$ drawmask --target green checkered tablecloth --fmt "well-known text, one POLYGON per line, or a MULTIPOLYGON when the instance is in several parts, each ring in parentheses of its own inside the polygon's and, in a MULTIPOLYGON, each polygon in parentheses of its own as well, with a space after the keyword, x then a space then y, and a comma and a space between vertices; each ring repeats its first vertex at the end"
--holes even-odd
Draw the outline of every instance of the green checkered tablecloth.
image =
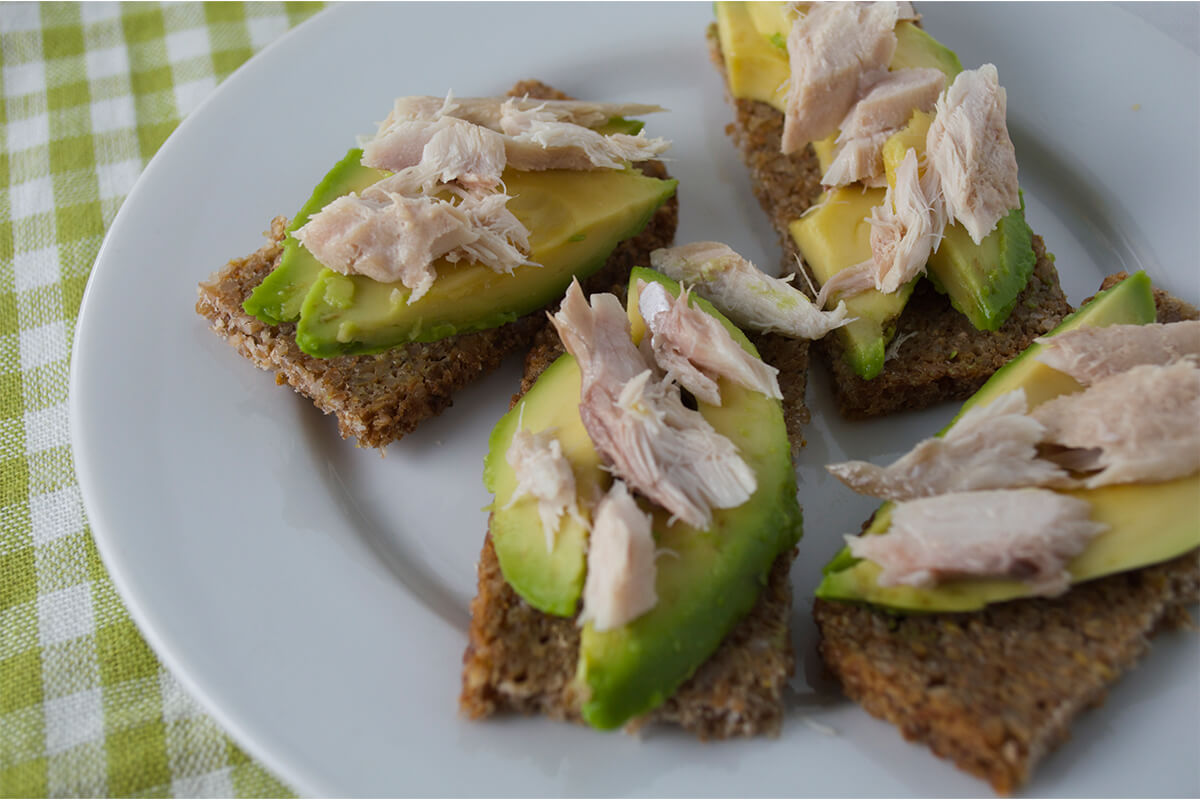
POLYGON ((86 280, 106 230, 144 166, 182 118, 252 54, 321 7, 315 4, 248 3, 174 4, 33 4, 0 2, 0 138, 0 796, 279 796, 290 790, 242 752, 192 700, 149 650, 114 590, 92 542, 73 468, 67 409, 70 345, 86 280))

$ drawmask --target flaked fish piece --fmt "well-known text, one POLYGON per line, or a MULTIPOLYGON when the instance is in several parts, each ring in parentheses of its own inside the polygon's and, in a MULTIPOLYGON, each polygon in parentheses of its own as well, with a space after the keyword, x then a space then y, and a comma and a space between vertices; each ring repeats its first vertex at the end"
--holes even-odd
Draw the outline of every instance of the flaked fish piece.
POLYGON ((845 186, 857 182, 868 182, 884 174, 882 155, 883 148, 889 136, 888 131, 880 133, 853 138, 839 145, 829 166, 821 180, 822 185, 829 187, 845 186))
POLYGON ((725 328, 715 317, 689 305, 687 288, 683 289, 678 297, 672 297, 661 284, 640 281, 639 309, 651 333, 651 344, 654 357, 669 379, 674 379, 701 401, 714 406, 722 405, 717 379, 723 377, 746 388, 777 399, 783 399, 777 378, 778 370, 750 354, 736 342, 725 328))
POLYGON ((1084 326, 1052 336, 1035 339, 1044 346, 1035 358, 1051 368, 1067 374, 1085 386, 1142 364, 1169 364, 1188 357, 1200 358, 1200 320, 1190 320, 1166 324, 1118 325, 1099 327, 1084 326))
POLYGON ((388 135, 365 144, 362 162, 366 166, 396 172, 388 180, 389 191, 405 194, 430 191, 440 183, 456 182, 471 191, 486 192, 495 190, 501 183, 501 177, 507 162, 504 136, 488 129, 453 117, 443 117, 433 121, 414 120, 398 125, 388 135))
POLYGON ((657 604, 655 559, 657 554, 650 516, 641 510, 623 482, 618 479, 597 506, 589 542, 587 575, 583 591, 583 607, 578 623, 590 622, 597 632, 621 627, 650 610, 657 604))
POLYGON ((623 168, 626 162, 637 162, 652 159, 669 149, 671 142, 662 138, 651 139, 641 135, 616 134, 604 135, 587 127, 557 118, 553 112, 541 106, 519 108, 510 101, 501 108, 500 129, 507 137, 507 151, 510 164, 519 170, 623 168))
POLYGON ((946 222, 944 207, 935 193, 931 193, 933 180, 920 176, 916 151, 910 147, 897 169, 895 184, 887 189, 883 203, 872 210, 870 239, 876 289, 885 294, 893 293, 909 281, 924 273, 929 256, 940 242, 946 222))
POLYGON ((1088 488, 1121 483, 1166 481, 1200 471, 1200 370, 1191 359, 1168 365, 1140 365, 1101 379, 1082 392, 1060 396, 1036 407, 1030 415, 1045 426, 1043 457, 1054 460, 1076 472, 1091 473, 1079 483, 1088 488))
POLYGON ((547 552, 553 552, 557 532, 564 515, 569 513, 577 519, 582 519, 577 509, 574 473, 554 429, 532 432, 523 428, 519 422, 506 454, 506 461, 513 469, 518 481, 517 486, 505 507, 510 507, 523 498, 532 497, 536 503, 545 538, 547 552))
POLYGON ((411 102, 404 110, 416 116, 396 118, 383 126, 375 138, 364 143, 362 164, 391 171, 418 170, 420 176, 443 175, 470 188, 491 188, 499 183, 505 165, 524 171, 556 169, 588 170, 597 168, 620 169, 628 162, 645 161, 659 156, 671 146, 667 139, 621 134, 604 135, 572 119, 603 122, 610 118, 596 119, 609 110, 643 111, 658 107, 581 104, 577 110, 552 101, 520 101, 512 98, 463 110, 459 100, 434 109, 429 101, 411 102))
POLYGON ((906 124, 915 110, 926 111, 932 109, 945 83, 945 75, 938 69, 923 68, 889 71, 860 98, 839 126, 838 147, 829 168, 822 178, 822 185, 840 186, 859 181, 869 181, 885 174, 881 151, 887 138, 906 124))
POLYGON ((677 247, 660 249, 651 252, 651 266, 676 280, 688 284, 740 327, 764 333, 778 333, 795 338, 817 339, 850 321, 845 304, 841 302, 833 311, 823 311, 798 289, 786 281, 767 275, 726 245, 718 242, 698 242, 677 247))
POLYGON ((631 103, 610 103, 574 100, 547 100, 527 98, 483 97, 457 98, 450 92, 445 98, 432 96, 412 96, 396 98, 392 112, 379 124, 377 136, 381 136, 394 126, 407 120, 434 120, 448 115, 498 131, 502 130, 500 121, 506 110, 510 112, 537 109, 557 121, 568 122, 591 128, 603 125, 616 117, 638 117, 667 110, 658 105, 631 103))
POLYGON ((870 87, 841 122, 838 140, 842 142, 887 131, 895 131, 907 124, 915 110, 926 111, 933 109, 945 85, 945 74, 937 68, 916 68, 889 71, 870 87))
POLYGON ((581 413, 592 406, 587 397, 589 393, 606 394, 614 400, 624 384, 650 367, 632 341, 630 327, 626 310, 614 295, 607 293, 593 294, 590 306, 577 280, 573 279, 557 312, 550 317, 566 350, 575 357, 581 372, 581 413))
POLYGON ((566 349, 577 359, 581 372, 580 417, 594 445, 616 475, 678 519, 701 530, 710 527, 712 509, 736 507, 748 500, 756 488, 755 476, 729 439, 717 433, 701 414, 683 405, 678 386, 654 378, 654 370, 632 342, 628 318, 618 299, 610 294, 594 294, 590 307, 576 280, 568 290, 559 310, 551 319, 566 349))
POLYGON ((740 456, 735 445, 718 432, 696 411, 684 406, 677 385, 653 379, 653 371, 647 370, 624 385, 616 402, 617 414, 611 429, 613 450, 621 459, 613 461, 617 473, 650 499, 672 513, 673 517, 699 530, 707 530, 712 525, 712 509, 733 508, 745 504, 757 488, 755 473, 740 456))
POLYGON ((984 64, 981 68, 961 72, 935 106, 935 117, 927 133, 926 148, 928 167, 936 175, 949 220, 961 222, 977 245, 1010 210, 1020 207, 1015 153, 1006 125, 1006 91, 999 85, 997 69, 991 64, 984 64))
POLYGON ((463 193, 458 204, 428 196, 412 197, 389 191, 378 183, 359 196, 352 194, 336 199, 315 215, 293 235, 324 265, 343 274, 360 274, 382 282, 399 282, 411 290, 408 303, 414 303, 430 289, 436 276, 434 262, 441 257, 449 261, 470 260, 505 274, 528 262, 528 232, 505 205, 509 197, 500 193, 479 197, 463 193))
POLYGON ((556 122, 537 122, 525 131, 506 139, 506 153, 509 165, 516 169, 526 171, 540 171, 554 169, 582 170, 601 169, 623 169, 627 163, 646 161, 657 157, 670 148, 671 142, 660 137, 652 138, 623 134, 604 135, 582 126, 556 122))
POLYGON ((879 586, 905 585, 929 588, 945 580, 969 577, 1011 578, 1028 582, 1034 595, 1055 596, 1069 589, 1071 577, 1066 565, 1108 526, 1090 520, 1091 506, 1086 501, 1044 489, 1025 489, 963 492, 905 501, 892 507, 889 531, 880 535, 846 536, 852 554, 880 565, 879 586))
POLYGON ((1000 396, 988 405, 971 407, 942 437, 931 437, 920 442, 904 456, 885 468, 858 460, 829 465, 825 468, 857 493, 888 500, 899 501, 965 491, 1029 487, 1059 486, 1069 481, 1069 475, 1057 465, 1038 458, 1037 446, 1045 431, 1044 425, 1027 415, 1026 396, 1022 388, 1000 396))
POLYGON ((839 298, 839 304, 852 297, 875 288, 877 268, 873 258, 840 270, 821 286, 814 303, 817 308, 824 308, 832 298, 839 298))
POLYGON ((893 56, 897 42, 893 29, 898 19, 899 9, 895 2, 872 3, 816 3, 793 23, 787 40, 790 68, 789 86, 782 139, 782 151, 787 154, 800 151, 810 142, 824 138, 835 131, 867 87, 879 79, 893 56))

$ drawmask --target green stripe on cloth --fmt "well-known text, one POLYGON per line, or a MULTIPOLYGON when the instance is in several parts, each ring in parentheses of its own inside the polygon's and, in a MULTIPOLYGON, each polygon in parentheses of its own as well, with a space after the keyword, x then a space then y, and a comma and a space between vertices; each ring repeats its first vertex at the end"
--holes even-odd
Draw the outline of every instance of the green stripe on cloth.
POLYGON ((157 661, 124 609, 94 547, 75 478, 67 424, 69 349, 86 280, 105 232, 144 166, 183 118, 252 54, 321 8, 319 4, 7 3, 0 4, 0 373, 0 796, 284 796, 291 791, 239 749, 157 661))

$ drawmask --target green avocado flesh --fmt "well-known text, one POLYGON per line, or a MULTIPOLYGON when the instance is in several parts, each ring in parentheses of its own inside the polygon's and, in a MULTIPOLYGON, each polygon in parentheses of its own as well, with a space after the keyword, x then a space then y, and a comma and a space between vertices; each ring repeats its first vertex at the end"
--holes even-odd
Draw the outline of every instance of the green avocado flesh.
POLYGON ((939 290, 948 295, 952 306, 967 317, 977 330, 997 331, 1009 317, 1036 264, 1032 243, 1032 231, 1024 219, 1023 205, 1002 217, 995 229, 976 245, 962 226, 957 223, 946 227, 939 250, 931 255, 927 265, 930 276, 939 290))
POLYGON ((382 283, 363 276, 346 276, 327 269, 320 273, 304 301, 295 339, 304 352, 319 357, 380 352, 404 343, 433 341, 451 335, 497 327, 543 306, 561 295, 573 277, 585 278, 602 267, 616 245, 640 233, 657 209, 674 194, 676 181, 651 178, 632 168, 624 170, 505 172, 503 178, 510 196, 508 208, 530 231, 531 260, 541 266, 525 265, 506 275, 474 262, 437 263, 438 276, 431 289, 415 303, 408 304, 409 290, 400 283, 382 283))
MULTIPOLYGON (((519 423, 532 433, 552 429, 572 467, 578 495, 589 498, 607 492, 612 478, 600 468, 600 459, 579 416, 580 371, 572 355, 566 353, 546 369, 517 405, 512 408, 493 429, 485 462, 484 482, 487 490, 495 495, 490 526, 493 543, 504 578, 530 605, 550 615, 574 616, 584 581, 587 530, 568 515, 563 517, 555 536, 553 550, 548 551, 536 500, 528 495, 509 505, 518 481, 505 456, 519 423)), ((580 511, 587 517, 590 508, 581 504, 580 511)))
MULTIPOLYGON (((869 217, 872 209, 883 202, 885 190, 849 186, 832 190, 821 197, 815 210, 790 224, 789 231, 817 282, 823 285, 838 272, 871 258, 869 217)), ((882 371, 886 355, 886 347, 894 333, 894 321, 900 315, 915 285, 914 279, 890 295, 871 289, 845 300, 849 314, 855 320, 835 331, 845 346, 844 356, 856 374, 865 379, 874 378, 882 371)))
MULTIPOLYGON (((657 559, 657 606, 623 627, 598 633, 589 622, 583 627, 577 679, 585 688, 584 719, 595 728, 614 729, 633 717, 652 710, 673 693, 713 653, 730 630, 754 605, 776 558, 797 543, 802 529, 789 443, 780 402, 722 379, 719 383, 723 404, 720 408, 699 403, 698 410, 717 431, 732 440, 757 477, 757 490, 745 504, 736 508, 714 510, 712 527, 702 532, 678 522, 668 526, 666 512, 654 510, 653 530, 659 548, 671 552, 657 559)), ((651 270, 639 268, 632 272, 628 305, 635 342, 646 331, 636 304, 639 281, 660 283, 676 296, 680 288, 675 282, 651 270)), ((757 352, 743 334, 708 303, 693 296, 691 303, 718 318, 741 346, 757 357, 757 352)))
MULTIPOLYGON (((959 222, 946 226, 943 237, 936 252, 932 253, 927 264, 929 276, 939 291, 948 295, 953 307, 966 316, 978 330, 996 331, 1007 320, 1036 265, 1036 258, 1032 245, 1032 232, 1025 221, 1023 205, 1001 218, 994 229, 977 245, 959 222)), ((883 148, 883 160, 889 185, 895 185, 896 171, 910 148, 916 151, 919 160, 924 157, 927 132, 933 119, 932 113, 914 112, 908 125, 888 139, 883 148)))
MULTIPOLYGON (((1014 210, 999 222, 997 228, 977 246, 959 224, 948 226, 938 251, 929 258, 928 271, 938 290, 947 294, 953 307, 968 317, 976 329, 994 331, 1008 318, 1035 265, 1031 232, 1024 219, 1023 210, 1014 210)), ((786 4, 717 2, 715 7, 719 35, 732 95, 766 102, 783 112, 786 102, 785 82, 789 73, 787 53, 771 42, 790 21, 780 9, 786 4)), ((791 235, 818 282, 823 284, 836 272, 870 258, 869 227, 861 220, 882 202, 882 195, 852 187, 859 199, 850 200, 848 187, 831 192, 837 201, 790 224, 791 235)), ((872 379, 882 371, 886 349, 895 332, 894 321, 904 309, 914 285, 910 282, 884 302, 880 293, 871 290, 848 302, 852 316, 859 319, 834 333, 842 339, 845 360, 860 378, 872 379)), ((912 22, 902 20, 896 27, 897 46, 889 68, 938 68, 946 75, 948 85, 963 68, 957 56, 912 22)), ((894 163, 887 163, 891 171, 911 145, 923 155, 927 119, 918 131, 912 125, 888 141, 897 151, 894 163)), ((836 133, 812 145, 823 172, 828 168, 834 155, 836 133)))
POLYGON ((244 310, 270 326, 299 319, 302 302, 324 267, 290 234, 307 223, 308 219, 335 199, 353 192, 359 192, 391 173, 361 166, 362 149, 352 149, 327 174, 314 190, 310 198, 295 216, 289 226, 280 263, 249 296, 243 305, 244 310))
MULTIPOLYGON (((1151 281, 1145 272, 1137 272, 1110 288, 1097 294, 1085 305, 1063 319, 1058 326, 1048 333, 1047 337, 1083 326, 1100 327, 1117 324, 1147 324, 1155 322, 1157 314, 1151 281)), ((1079 384, 1068 376, 1041 363, 1035 356, 1044 346, 1035 341, 1019 356, 997 370, 974 395, 965 402, 951 424, 975 404, 988 404, 1001 395, 1020 387, 1024 388, 1028 404, 1032 407, 1058 395, 1081 390, 1079 384)))
MULTIPOLYGON (((1152 484, 1129 484, 1063 492, 1091 503, 1092 519, 1109 527, 1068 565, 1073 584, 1165 561, 1200 546, 1200 524, 1194 511, 1200 506, 1200 472, 1180 479, 1152 484)), ((908 612, 960 612, 977 610, 985 605, 1030 596, 1028 585, 1016 580, 974 578, 948 581, 927 589, 905 586, 880 587, 876 581, 880 568, 870 561, 855 559, 845 547, 826 568, 816 594, 824 599, 865 603, 908 612)), ((1065 320, 1049 336, 1080 326, 1104 326, 1114 324, 1144 324, 1155 321, 1155 309, 1150 283, 1145 273, 1138 273, 1101 294, 1065 320)), ((978 403, 989 403, 1002 394, 1023 387, 1031 407, 1061 394, 1082 389, 1073 379, 1038 362, 1035 357, 1042 345, 1036 343, 990 378, 983 388, 964 405, 963 411, 978 403)), ((891 503, 884 503, 863 535, 885 535, 890 523, 891 503)))
POLYGON ((947 87, 963 69, 961 62, 955 53, 940 43, 912 21, 902 20, 896 26, 894 31, 897 38, 897 46, 888 69, 894 70, 916 68, 938 68, 945 74, 947 87))
MULTIPOLYGON (((757 476, 757 492, 741 507, 714 511, 713 527, 701 532, 677 522, 668 526, 668 515, 639 499, 642 508, 653 513, 653 531, 659 549, 672 551, 657 558, 656 607, 621 628, 598 633, 589 622, 582 630, 577 677, 587 699, 582 710, 584 719, 595 728, 612 729, 654 708, 667 698, 712 654, 729 630, 753 607, 775 559, 798 541, 802 525, 788 440, 780 402, 721 380, 722 408, 699 403, 699 410, 715 429, 731 439, 757 476)), ((611 485, 579 417, 580 374, 574 359, 567 354, 556 361, 493 430, 485 463, 485 485, 496 494, 491 525, 493 541, 506 580, 528 602, 546 612, 568 617, 576 612, 583 583, 587 532, 567 518, 557 533, 553 551, 548 553, 535 501, 527 497, 505 508, 518 481, 505 456, 519 417, 528 430, 554 428, 573 469, 580 497, 596 497, 611 485)), ((646 330, 635 305, 638 280, 659 282, 677 295, 679 285, 654 271, 636 267, 631 276, 630 317, 635 342, 646 330)), ((717 317, 743 348, 758 355, 744 335, 705 301, 693 296, 692 304, 717 317)))

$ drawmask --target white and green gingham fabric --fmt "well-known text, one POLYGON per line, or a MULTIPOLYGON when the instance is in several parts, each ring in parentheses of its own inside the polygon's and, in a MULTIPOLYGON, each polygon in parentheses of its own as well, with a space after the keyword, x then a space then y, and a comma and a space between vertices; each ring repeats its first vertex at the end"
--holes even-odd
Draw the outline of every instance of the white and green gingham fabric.
POLYGON ((180 687, 149 650, 115 592, 93 544, 73 469, 67 410, 70 347, 84 287, 105 231, 143 168, 177 124, 225 78, 255 52, 321 7, 315 4, 0 3, 0 416, 0 796, 281 796, 290 790, 243 753, 180 687))

